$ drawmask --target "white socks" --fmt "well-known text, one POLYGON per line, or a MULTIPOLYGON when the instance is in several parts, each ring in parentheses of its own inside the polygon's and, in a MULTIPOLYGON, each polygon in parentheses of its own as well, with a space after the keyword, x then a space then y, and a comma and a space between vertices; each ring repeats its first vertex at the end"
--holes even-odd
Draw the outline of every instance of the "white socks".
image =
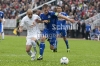
POLYGON ((99 42, 100 35, 98 35, 98 40, 99 42))
POLYGON ((4 39, 4 31, 2 34, 2 39, 4 39))
POLYGON ((37 53, 36 46, 36 42, 32 40, 32 45, 35 53, 36 51, 37 53))
POLYGON ((32 51, 28 52, 27 52, 29 56, 32 56, 33 51, 32 53, 32 51))
POLYGON ((32 41, 32 45, 34 50, 34 52, 30 51, 31 52, 27 52, 30 57, 31 55, 32 59, 34 59, 37 52, 36 48, 36 44, 35 41, 32 41))

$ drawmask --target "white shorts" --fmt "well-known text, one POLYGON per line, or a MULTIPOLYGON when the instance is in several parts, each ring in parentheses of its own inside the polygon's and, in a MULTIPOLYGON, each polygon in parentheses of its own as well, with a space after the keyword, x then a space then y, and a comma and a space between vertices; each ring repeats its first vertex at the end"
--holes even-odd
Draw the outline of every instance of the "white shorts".
POLYGON ((35 35, 31 36, 27 36, 26 39, 27 43, 26 41, 26 45, 32 45, 33 40, 30 38, 36 38, 34 39, 39 40, 40 39, 40 35, 35 35))

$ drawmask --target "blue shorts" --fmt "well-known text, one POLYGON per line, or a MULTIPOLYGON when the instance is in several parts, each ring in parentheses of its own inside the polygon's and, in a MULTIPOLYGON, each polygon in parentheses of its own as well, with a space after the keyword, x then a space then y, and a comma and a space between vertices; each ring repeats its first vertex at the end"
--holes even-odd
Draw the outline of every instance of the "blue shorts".
POLYGON ((62 37, 66 37, 67 35, 67 34, 66 30, 57 30, 57 35, 61 34, 62 37))
POLYGON ((3 31, 3 26, 4 25, 0 24, 0 33, 4 32, 3 31))
POLYGON ((53 47, 56 41, 56 31, 52 30, 44 29, 42 33, 42 36, 45 36, 48 40, 49 38, 50 45, 53 45, 53 47))

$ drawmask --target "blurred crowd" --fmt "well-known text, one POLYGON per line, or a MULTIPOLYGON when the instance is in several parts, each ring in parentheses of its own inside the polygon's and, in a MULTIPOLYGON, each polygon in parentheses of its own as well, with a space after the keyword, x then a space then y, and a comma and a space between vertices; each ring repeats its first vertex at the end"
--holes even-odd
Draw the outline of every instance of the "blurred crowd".
POLYGON ((42 4, 50 0, 0 0, 0 6, 1 10, 5 13, 5 18, 8 19, 13 19, 17 16, 15 15, 21 14, 27 11, 27 9, 35 7, 34 6, 42 5, 40 4, 42 4), (33 5, 35 1, 36 5, 33 5), (32 7, 32 6, 33 6, 34 7, 32 7))
MULTIPOLYGON (((75 19, 78 20, 82 18, 83 19, 93 16, 95 13, 100 12, 100 0, 57 0, 56 3, 52 4, 50 4, 52 11, 54 9, 55 5, 59 5, 62 6, 62 7, 65 12, 73 17, 73 15, 75 19)), ((29 8, 34 8, 32 7, 37 6, 49 1, 51 0, 0 0, 0 7, 5 14, 5 18, 10 19, 14 19, 17 14, 21 14, 25 12, 27 12, 25 11, 29 8), (34 5, 32 4, 37 3, 34 5)))
MULTIPOLYGON (((69 25, 68 32, 67 30, 68 36, 69 38, 69 36, 73 38, 80 37, 80 35, 81 33, 81 37, 84 38, 88 39, 88 36, 90 36, 91 29, 91 25, 89 23, 85 23, 84 20, 85 20, 97 14, 98 13, 100 13, 100 0, 57 0, 53 3, 49 4, 50 8, 51 11, 55 11, 55 9, 56 5, 60 5, 63 9, 63 11, 67 13, 71 19, 72 18, 79 22, 76 23, 78 24, 69 24, 69 21, 67 25, 69 25), (80 21, 81 21, 83 20, 83 22, 81 24, 80 21)), ((15 19, 18 14, 21 14, 27 11, 27 9, 36 7, 40 5, 49 1, 51 0, 0 0, 0 8, 5 14, 4 18, 5 17, 7 19, 15 19)), ((41 12, 39 9, 36 13, 39 15, 41 12)), ((98 28, 98 27, 97 25, 95 29, 94 27, 94 30, 98 28)), ((19 22, 19 20, 16 21, 19 22)))

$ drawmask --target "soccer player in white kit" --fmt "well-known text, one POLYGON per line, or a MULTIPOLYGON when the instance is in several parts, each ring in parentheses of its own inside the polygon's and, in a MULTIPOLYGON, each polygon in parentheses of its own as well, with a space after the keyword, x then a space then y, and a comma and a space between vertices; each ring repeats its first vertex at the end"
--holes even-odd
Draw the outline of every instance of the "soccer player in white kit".
POLYGON ((31 56, 31 60, 34 60, 36 55, 37 50, 36 49, 36 42, 35 41, 39 39, 40 39, 40 31, 37 24, 39 24, 37 23, 42 20, 41 19, 38 15, 32 13, 34 12, 30 9, 27 10, 27 15, 24 17, 23 18, 21 21, 19 28, 19 32, 22 32, 23 31, 23 27, 24 25, 27 29, 27 34, 26 41, 27 39, 26 46, 26 52, 29 53, 27 54, 31 56), (31 47, 33 46, 34 52, 31 51, 31 47))
POLYGON ((2 25, 2 31, 1 36, 2 34, 2 40, 4 40, 4 30, 5 18, 3 18, 2 25))

